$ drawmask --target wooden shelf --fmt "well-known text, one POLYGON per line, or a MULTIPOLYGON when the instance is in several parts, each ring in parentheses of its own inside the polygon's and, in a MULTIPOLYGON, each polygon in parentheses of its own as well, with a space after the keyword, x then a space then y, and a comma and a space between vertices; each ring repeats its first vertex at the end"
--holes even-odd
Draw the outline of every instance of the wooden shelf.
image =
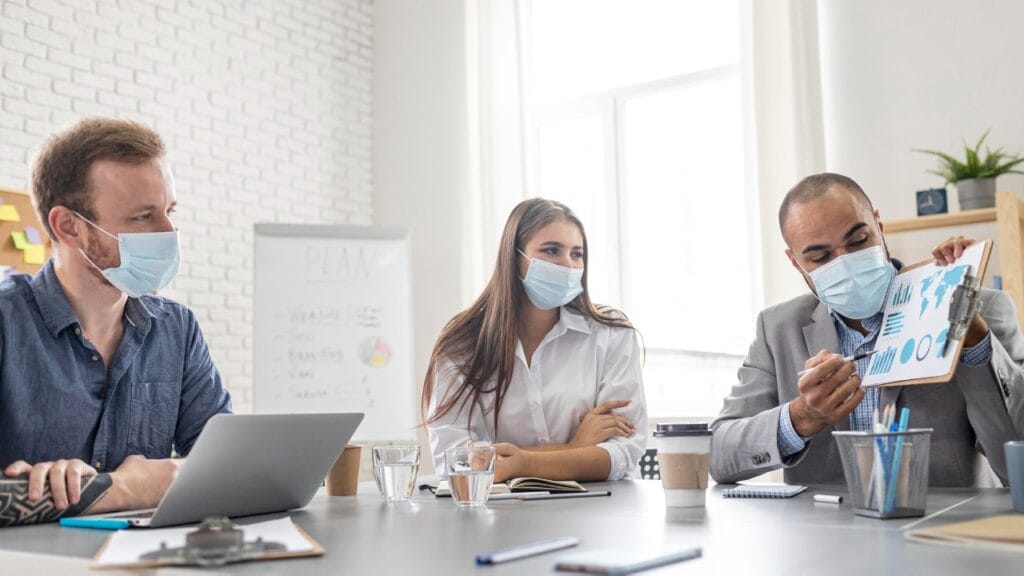
POLYGON ((997 208, 985 208, 946 214, 940 214, 904 219, 899 219, 883 222, 886 233, 904 232, 911 231, 989 222, 995 222, 997 218, 997 208))

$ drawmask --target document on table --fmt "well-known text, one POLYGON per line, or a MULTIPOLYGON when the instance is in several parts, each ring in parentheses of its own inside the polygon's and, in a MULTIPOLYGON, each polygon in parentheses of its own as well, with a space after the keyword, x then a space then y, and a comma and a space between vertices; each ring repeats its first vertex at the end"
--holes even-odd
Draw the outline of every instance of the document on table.
POLYGON ((1024 514, 1012 514, 950 524, 905 532, 906 538, 913 541, 976 548, 1024 551, 1024 514))
MULTIPOLYGON (((196 525, 187 527, 158 529, 129 529, 119 531, 111 535, 97 553, 92 564, 92 568, 127 567, 150 567, 160 565, 157 561, 140 559, 143 555, 160 549, 162 543, 166 543, 168 548, 179 548, 185 545, 186 535, 197 530, 196 525)), ((261 538, 266 542, 275 542, 285 545, 285 551, 268 553, 265 558, 273 558, 322 555, 324 550, 293 522, 290 517, 239 526, 244 532, 244 541, 249 542, 261 538)))

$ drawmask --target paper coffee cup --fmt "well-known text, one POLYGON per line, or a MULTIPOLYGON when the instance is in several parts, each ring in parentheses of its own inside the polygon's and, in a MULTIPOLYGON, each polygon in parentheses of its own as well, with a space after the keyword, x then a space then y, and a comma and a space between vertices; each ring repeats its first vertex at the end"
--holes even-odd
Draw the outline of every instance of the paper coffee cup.
POLYGON ((356 494, 359 480, 359 471, 362 445, 347 445, 328 473, 325 482, 326 491, 329 496, 348 496, 356 494))
POLYGON ((709 480, 711 433, 706 423, 698 424, 659 424, 653 435, 658 453, 659 470, 666 498, 666 505, 670 507, 703 507, 709 480))

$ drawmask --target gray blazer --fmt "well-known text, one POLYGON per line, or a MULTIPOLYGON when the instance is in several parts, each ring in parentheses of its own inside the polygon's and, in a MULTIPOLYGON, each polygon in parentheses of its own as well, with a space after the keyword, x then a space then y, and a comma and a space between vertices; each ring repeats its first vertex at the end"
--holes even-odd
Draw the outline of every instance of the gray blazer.
MULTIPOLYGON (((783 463, 778 446, 780 407, 798 396, 797 375, 808 358, 823 349, 838 351, 840 346, 836 328, 826 306, 810 293, 764 310, 757 319, 756 336, 738 373, 739 381, 725 399, 721 413, 713 423, 711 474, 718 483, 734 483, 782 467, 787 484, 844 484, 840 455, 830 432, 850 428, 847 420, 835 427, 828 425, 810 440, 805 450, 783 463)), ((880 406, 893 402, 910 409, 912 427, 932 427, 929 483, 934 486, 971 486, 974 481, 977 450, 986 455, 993 470, 1006 485, 1006 467, 1003 443, 1024 437, 1024 342, 1011 299, 1004 292, 982 289, 983 315, 991 330, 992 353, 990 363, 976 367, 960 364, 951 382, 881 389, 880 406)))

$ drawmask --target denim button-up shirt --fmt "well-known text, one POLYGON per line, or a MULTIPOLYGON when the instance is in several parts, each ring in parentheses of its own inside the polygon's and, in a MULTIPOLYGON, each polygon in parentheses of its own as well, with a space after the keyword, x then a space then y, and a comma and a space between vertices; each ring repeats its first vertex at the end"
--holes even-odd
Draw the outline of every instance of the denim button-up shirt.
POLYGON ((0 284, 0 468, 20 459, 32 463, 78 457, 102 471, 114 470, 128 455, 138 454, 150 458, 168 458, 174 448, 179 455, 187 455, 207 420, 215 414, 231 410, 230 396, 223 386, 195 318, 187 307, 157 296, 127 299, 124 315, 124 333, 108 372, 98 350, 87 340, 49 261, 36 276, 14 275, 0 284))

